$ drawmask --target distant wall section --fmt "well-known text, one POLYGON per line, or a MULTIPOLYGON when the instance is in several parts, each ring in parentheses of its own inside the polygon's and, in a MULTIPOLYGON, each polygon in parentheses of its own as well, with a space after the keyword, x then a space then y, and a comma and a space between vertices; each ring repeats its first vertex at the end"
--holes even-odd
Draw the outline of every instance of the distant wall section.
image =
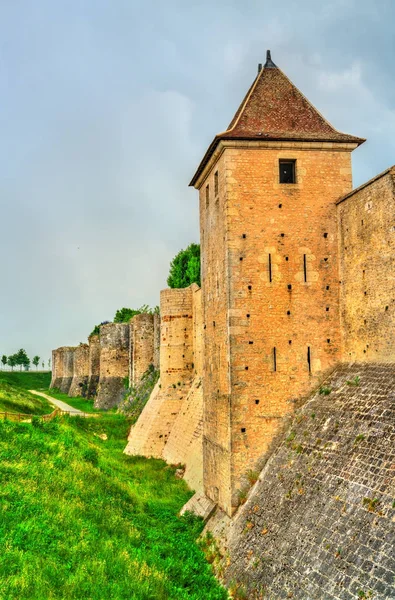
POLYGON ((100 327, 100 376, 97 395, 94 404, 95 408, 108 409, 118 405, 124 396, 125 390, 125 379, 129 374, 129 352, 130 330, 129 323, 109 323, 100 327))
POLYGON ((74 355, 73 376, 68 395, 72 397, 82 396, 86 398, 89 378, 89 348, 88 344, 80 344, 75 350, 74 355))
POLYGON ((368 361, 395 362, 395 356, 395 167, 392 167, 338 202, 338 212, 340 236, 341 292, 341 307, 344 361, 368 361))

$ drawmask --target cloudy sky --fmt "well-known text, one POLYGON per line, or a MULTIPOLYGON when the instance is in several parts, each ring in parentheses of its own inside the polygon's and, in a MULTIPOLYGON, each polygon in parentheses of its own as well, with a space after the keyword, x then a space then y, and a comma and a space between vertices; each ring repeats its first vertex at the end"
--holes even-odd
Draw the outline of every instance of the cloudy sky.
POLYGON ((298 0, 216 0, 0 0, 0 233, 0 353, 9 354, 22 347, 47 359, 53 347, 84 341, 96 322, 112 319, 117 307, 159 303, 159 290, 165 286, 169 263, 177 251, 198 238, 197 192, 187 187, 191 176, 214 134, 225 129, 270 47, 274 61, 338 129, 369 139, 353 156, 355 186, 395 163, 395 32, 395 3, 391 0, 298 0))

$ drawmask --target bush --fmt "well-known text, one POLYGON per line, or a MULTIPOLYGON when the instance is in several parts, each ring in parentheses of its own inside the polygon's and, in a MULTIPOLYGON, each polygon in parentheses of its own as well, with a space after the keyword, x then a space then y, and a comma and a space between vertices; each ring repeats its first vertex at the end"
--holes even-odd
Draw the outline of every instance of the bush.
POLYGON ((187 287, 193 283, 197 283, 200 287, 201 283, 200 270, 200 245, 192 243, 186 249, 179 252, 171 262, 169 275, 167 281, 168 286, 171 288, 183 288, 187 287))

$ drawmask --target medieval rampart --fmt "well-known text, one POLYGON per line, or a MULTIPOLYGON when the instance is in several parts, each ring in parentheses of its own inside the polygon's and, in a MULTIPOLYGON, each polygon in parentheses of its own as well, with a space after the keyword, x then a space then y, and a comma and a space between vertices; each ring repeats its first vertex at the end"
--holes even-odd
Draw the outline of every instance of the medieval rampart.
POLYGON ((111 323, 100 326, 100 375, 97 395, 94 404, 95 408, 108 409, 118 405, 123 398, 125 393, 125 380, 129 374, 129 338, 130 328, 128 323, 111 323))
POLYGON ((341 311, 343 331, 344 359, 351 361, 374 361, 395 362, 395 343, 394 339, 395 323, 395 169, 394 166, 342 199, 338 203, 341 261, 341 311))
POLYGON ((97 392, 100 374, 100 339, 99 335, 94 334, 89 336, 88 340, 89 344, 88 384, 87 397, 90 398, 94 398, 97 392))
POLYGON ((131 325, 131 335, 133 335, 131 342, 131 356, 132 358, 130 366, 131 375, 130 379, 131 383, 136 384, 139 382, 143 374, 147 371, 148 367, 154 363, 154 314, 142 313, 133 317, 131 325))
POLYGON ((88 344, 80 344, 75 350, 74 354, 73 377, 68 394, 71 397, 81 396, 86 397, 89 377, 89 348, 88 344))
POLYGON ((62 381, 63 364, 62 363, 63 359, 62 352, 62 348, 59 348, 52 351, 52 376, 51 380, 50 389, 59 389, 62 381))
POLYGON ((129 454, 139 454, 147 456, 163 457, 170 463, 186 465, 185 478, 194 489, 201 487, 202 477, 202 400, 201 373, 197 374, 194 362, 195 358, 194 340, 199 340, 196 351, 197 365, 201 364, 201 351, 200 336, 194 332, 194 322, 198 328, 202 328, 201 315, 201 292, 196 284, 184 289, 166 289, 161 292, 161 329, 160 366, 161 378, 136 424, 131 430, 125 452, 129 454))
POLYGON ((61 380, 58 388, 63 394, 68 394, 73 379, 74 371, 74 353, 77 347, 63 347, 60 349, 61 351, 62 362, 61 367, 61 380))

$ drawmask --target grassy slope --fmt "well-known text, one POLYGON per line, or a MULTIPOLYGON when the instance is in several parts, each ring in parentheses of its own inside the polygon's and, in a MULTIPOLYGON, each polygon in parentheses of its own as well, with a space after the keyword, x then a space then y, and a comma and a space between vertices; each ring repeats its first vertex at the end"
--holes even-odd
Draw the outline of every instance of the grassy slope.
POLYGON ((102 600, 106 598, 137 600, 173 599, 218 600, 226 598, 226 593, 218 585, 195 540, 202 527, 201 522, 191 517, 177 518, 177 512, 191 495, 184 482, 175 478, 173 470, 160 461, 122 455, 129 425, 124 416, 108 413, 97 419, 64 418, 50 422, 16 423, 0 422, 0 598, 37 600, 56 598, 102 600), (108 435, 107 441, 97 436, 103 433, 108 435))
POLYGON ((31 414, 47 414, 53 412, 53 406, 48 403, 45 399, 30 394, 27 389, 44 389, 49 385, 48 377, 50 381, 50 374, 44 373, 34 373, 0 372, 0 412, 7 412, 31 414))

